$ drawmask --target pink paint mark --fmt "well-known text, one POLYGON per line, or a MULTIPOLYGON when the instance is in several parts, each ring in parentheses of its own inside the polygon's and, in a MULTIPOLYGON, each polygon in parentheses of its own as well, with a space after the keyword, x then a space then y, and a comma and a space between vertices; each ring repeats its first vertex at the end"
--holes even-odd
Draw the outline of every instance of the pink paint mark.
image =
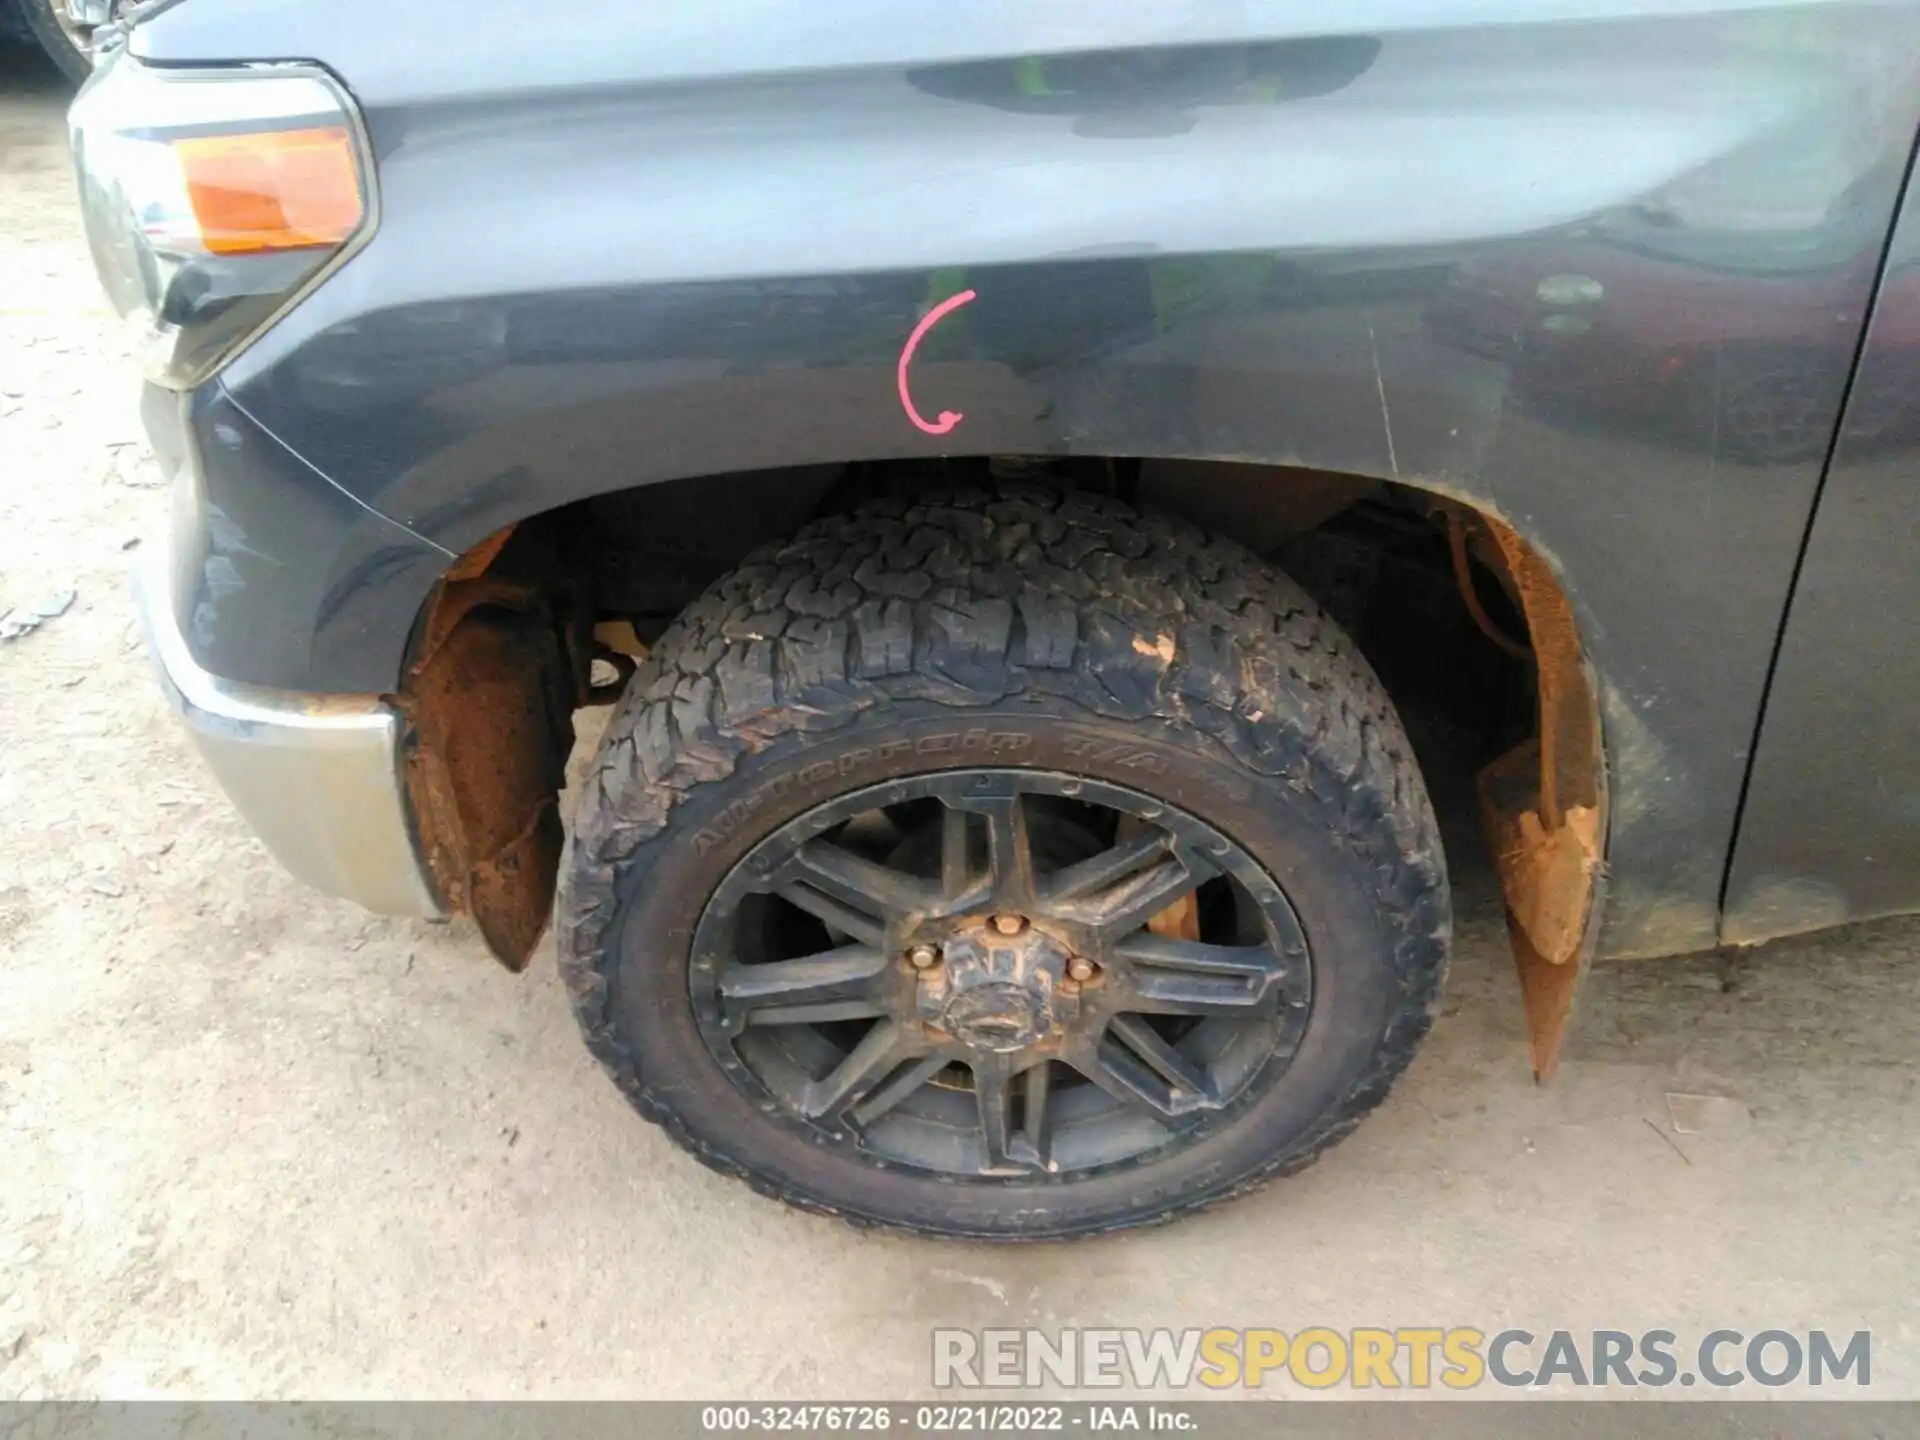
POLYGON ((964 417, 962 412, 941 411, 936 421, 927 421, 915 408, 908 385, 908 367, 916 348, 931 329, 947 315, 976 298, 976 292, 970 289, 958 293, 934 306, 918 323, 909 336, 897 362, 897 381, 899 397, 905 412, 914 425, 927 434, 942 435, 949 433, 964 417))

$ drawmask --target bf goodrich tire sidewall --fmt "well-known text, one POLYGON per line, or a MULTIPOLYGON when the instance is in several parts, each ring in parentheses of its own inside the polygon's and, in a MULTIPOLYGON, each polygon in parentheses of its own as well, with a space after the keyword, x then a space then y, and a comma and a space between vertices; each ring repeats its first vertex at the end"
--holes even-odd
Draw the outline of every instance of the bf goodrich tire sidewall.
POLYGON ((1332 776, 1310 774, 1304 784, 1254 774, 1197 731, 1162 723, 1058 717, 1042 701, 963 711, 921 702, 903 703, 826 735, 790 735, 740 762, 726 783, 703 786, 673 811, 669 833, 625 877, 608 1014, 636 1059, 646 1089, 666 1096, 693 1143, 816 1204, 848 1215, 981 1235, 1066 1233, 1131 1221, 1232 1190, 1250 1175, 1271 1173, 1278 1154, 1312 1154, 1367 1077, 1401 1002, 1402 960, 1409 948, 1444 944, 1444 936, 1407 934, 1412 917, 1395 912, 1378 861, 1341 843, 1354 821, 1332 776), (690 939, 714 887, 751 847, 786 820, 857 788, 927 771, 984 766, 1041 769, 1129 786, 1191 812, 1238 842, 1278 881, 1303 925, 1313 963, 1313 996, 1307 1028, 1283 1076, 1218 1134, 1156 1161, 1086 1178, 970 1183, 861 1162, 813 1137, 805 1126, 736 1087, 717 1066, 695 1024, 688 986, 690 939))

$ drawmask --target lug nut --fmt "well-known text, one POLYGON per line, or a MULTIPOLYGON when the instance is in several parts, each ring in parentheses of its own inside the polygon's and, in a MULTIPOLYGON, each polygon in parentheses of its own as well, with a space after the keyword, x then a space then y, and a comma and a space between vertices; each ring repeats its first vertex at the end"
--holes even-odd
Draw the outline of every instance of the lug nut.
POLYGON ((1009 937, 1017 936, 1027 928, 1027 922, 1023 917, 1012 914, 996 914, 992 920, 993 927, 1000 935, 1009 937))
POLYGON ((926 944, 914 946, 908 953, 907 959, 914 968, 924 970, 936 964, 939 959, 939 952, 934 946, 926 944))
POLYGON ((1092 961, 1084 957, 1075 956, 1068 962, 1067 975, 1076 982, 1085 982, 1091 980, 1097 972, 1097 967, 1092 961))

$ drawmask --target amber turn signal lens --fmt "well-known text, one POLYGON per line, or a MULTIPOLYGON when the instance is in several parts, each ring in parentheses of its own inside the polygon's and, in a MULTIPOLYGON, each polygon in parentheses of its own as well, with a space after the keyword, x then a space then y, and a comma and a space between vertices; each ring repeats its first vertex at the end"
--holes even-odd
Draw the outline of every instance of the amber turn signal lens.
POLYGON ((225 255, 338 246, 352 235, 365 215, 353 138, 344 126, 183 138, 173 142, 203 244, 211 254, 225 255))

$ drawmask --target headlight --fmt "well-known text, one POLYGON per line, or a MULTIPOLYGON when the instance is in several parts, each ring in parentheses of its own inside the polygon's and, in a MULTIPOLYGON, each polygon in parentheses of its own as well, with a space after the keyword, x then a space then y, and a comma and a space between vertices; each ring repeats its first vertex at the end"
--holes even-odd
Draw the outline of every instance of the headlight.
POLYGON ((151 379, 179 389, 194 386, 355 245, 370 229, 373 208, 365 141, 351 102, 330 76, 310 66, 274 65, 211 70, 148 68, 121 51, 109 57, 86 84, 69 113, 70 132, 89 243, 108 297, 133 333, 137 351, 151 379))

